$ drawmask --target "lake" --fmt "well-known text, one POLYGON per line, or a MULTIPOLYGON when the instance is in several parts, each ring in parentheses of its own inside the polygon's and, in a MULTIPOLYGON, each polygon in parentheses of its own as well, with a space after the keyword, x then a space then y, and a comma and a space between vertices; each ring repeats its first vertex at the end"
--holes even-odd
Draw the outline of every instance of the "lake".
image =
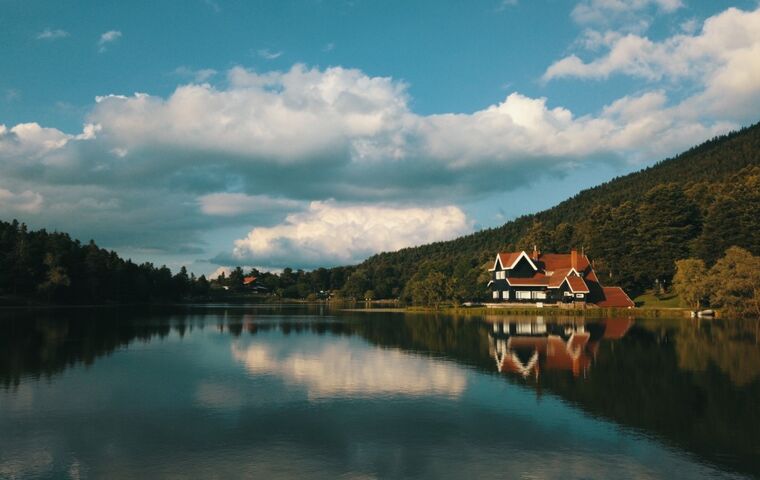
POLYGON ((760 476, 760 335, 757 322, 666 319, 489 316, 472 317, 384 312, 329 311, 323 307, 202 306, 181 308, 0 311, 0 478, 642 478, 750 478, 760 476))

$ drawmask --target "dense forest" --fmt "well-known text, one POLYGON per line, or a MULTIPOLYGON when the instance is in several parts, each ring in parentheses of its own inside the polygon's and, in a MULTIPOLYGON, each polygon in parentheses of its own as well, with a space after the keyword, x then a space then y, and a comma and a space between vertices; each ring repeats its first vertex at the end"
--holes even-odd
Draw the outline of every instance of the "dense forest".
POLYGON ((487 279, 484 275, 496 252, 531 248, 535 243, 543 252, 566 252, 573 248, 582 248, 593 261, 603 284, 623 286, 632 296, 654 287, 669 288, 675 271, 675 260, 699 257, 710 267, 732 246, 739 246, 757 256, 760 252, 760 123, 752 126, 707 142, 673 158, 662 161, 651 167, 586 190, 550 209, 536 214, 523 216, 500 227, 482 231, 460 238, 373 256, 359 265, 344 287, 345 294, 355 296, 369 288, 379 298, 403 295, 411 296, 415 286, 437 278, 438 272, 450 280, 446 286, 460 299, 484 298, 487 279))
POLYGON ((757 256, 760 251, 760 123, 710 141, 656 165, 584 191, 550 209, 522 217, 498 227, 451 240, 374 255, 358 265, 304 271, 287 268, 279 274, 238 269, 214 282, 188 273, 184 268, 174 275, 167 267, 121 259, 116 253, 99 248, 92 240, 85 245, 63 233, 27 230, 25 224, 0 222, 0 298, 32 298, 38 301, 61 303, 126 303, 204 299, 220 289, 231 293, 247 291, 243 285, 245 276, 254 276, 260 291, 279 298, 318 298, 326 292, 350 298, 420 300, 429 303, 431 291, 456 300, 477 300, 486 297, 487 267, 497 252, 539 246, 543 252, 562 252, 581 247, 593 261, 603 284, 623 286, 632 296, 654 287, 668 288, 672 281, 677 260, 688 258, 701 259, 710 268, 731 245, 741 247, 757 256))

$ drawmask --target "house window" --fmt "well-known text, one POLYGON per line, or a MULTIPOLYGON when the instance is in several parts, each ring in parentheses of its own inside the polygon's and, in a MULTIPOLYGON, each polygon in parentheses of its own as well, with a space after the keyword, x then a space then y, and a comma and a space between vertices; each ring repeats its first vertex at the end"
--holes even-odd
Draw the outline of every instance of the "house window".
POLYGON ((506 278, 505 275, 505 271, 497 271, 496 274, 496 279, 498 280, 502 280, 506 278))
POLYGON ((502 294, 502 298, 505 299, 509 299, 509 291, 503 291, 502 294))
POLYGON ((533 298, 538 299, 546 299, 546 293, 542 291, 535 291, 531 293, 535 294, 533 298))
POLYGON ((493 291, 493 299, 498 299, 499 297, 499 291, 493 291))
POLYGON ((516 291, 516 298, 519 299, 531 299, 531 291, 516 291))
POLYGON ((582 298, 580 299, 584 298, 584 294, 580 293, 576 294, 575 295, 576 298, 582 298))

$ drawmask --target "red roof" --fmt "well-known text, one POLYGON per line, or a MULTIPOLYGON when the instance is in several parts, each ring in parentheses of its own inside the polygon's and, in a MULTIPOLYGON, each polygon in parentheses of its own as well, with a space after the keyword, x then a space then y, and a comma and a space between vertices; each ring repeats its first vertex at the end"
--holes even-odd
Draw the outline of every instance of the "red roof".
POLYGON ((537 272, 531 277, 522 278, 518 277, 507 277, 506 280, 509 285, 514 286, 522 286, 526 285, 535 286, 547 286, 550 280, 546 275, 540 272, 537 272))
POLYGON ((589 293, 587 300, 601 307, 614 307, 619 308, 636 306, 620 287, 601 287, 597 276, 587 256, 574 250, 570 253, 555 253, 539 254, 537 260, 525 251, 511 252, 501 252, 497 254, 498 260, 504 269, 509 269, 522 255, 526 255, 537 268, 531 277, 524 278, 514 277, 506 277, 506 282, 511 286, 542 286, 550 288, 559 288, 567 278, 571 291, 578 293, 589 293), (571 272, 574 267, 579 276, 571 272), (576 262, 573 267, 573 258, 576 262))
POLYGON ((623 290, 621 287, 602 287, 603 294, 604 298, 596 302, 597 305, 601 307, 616 308, 626 308, 635 307, 634 303, 623 290))
MULTIPOLYGON (((541 254, 538 259, 539 267, 549 271, 556 271, 560 269, 568 269, 572 268, 572 253, 562 254, 554 254, 541 254)), ((576 269, 580 274, 591 264, 586 256, 579 253, 578 252, 576 269)))
POLYGON ((245 278, 244 276, 243 283, 244 285, 248 285, 254 282, 256 282, 255 281, 257 277, 253 276, 246 276, 245 278))
POLYGON ((552 288, 556 288, 560 287, 564 280, 567 275, 570 274, 571 270, 570 268, 565 268, 557 270, 549 277, 548 286, 552 288))
POLYGON ((582 278, 574 275, 569 275, 571 276, 566 277, 569 285, 573 293, 589 293, 589 289, 587 285, 582 278))
POLYGON ((501 264, 502 268, 507 269, 511 267, 514 262, 518 259, 522 252, 503 252, 498 254, 498 257, 501 264))

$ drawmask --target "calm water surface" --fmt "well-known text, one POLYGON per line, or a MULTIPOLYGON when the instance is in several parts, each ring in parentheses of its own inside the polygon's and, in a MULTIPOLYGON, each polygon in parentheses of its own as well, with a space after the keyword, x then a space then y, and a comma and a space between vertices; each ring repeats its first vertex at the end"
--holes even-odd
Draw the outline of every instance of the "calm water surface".
POLYGON ((176 310, 129 311, 104 309, 0 313, 0 478, 698 478, 760 478, 760 338, 757 322, 669 320, 506 317, 467 318, 375 312, 347 312, 279 307, 201 307, 176 310))

